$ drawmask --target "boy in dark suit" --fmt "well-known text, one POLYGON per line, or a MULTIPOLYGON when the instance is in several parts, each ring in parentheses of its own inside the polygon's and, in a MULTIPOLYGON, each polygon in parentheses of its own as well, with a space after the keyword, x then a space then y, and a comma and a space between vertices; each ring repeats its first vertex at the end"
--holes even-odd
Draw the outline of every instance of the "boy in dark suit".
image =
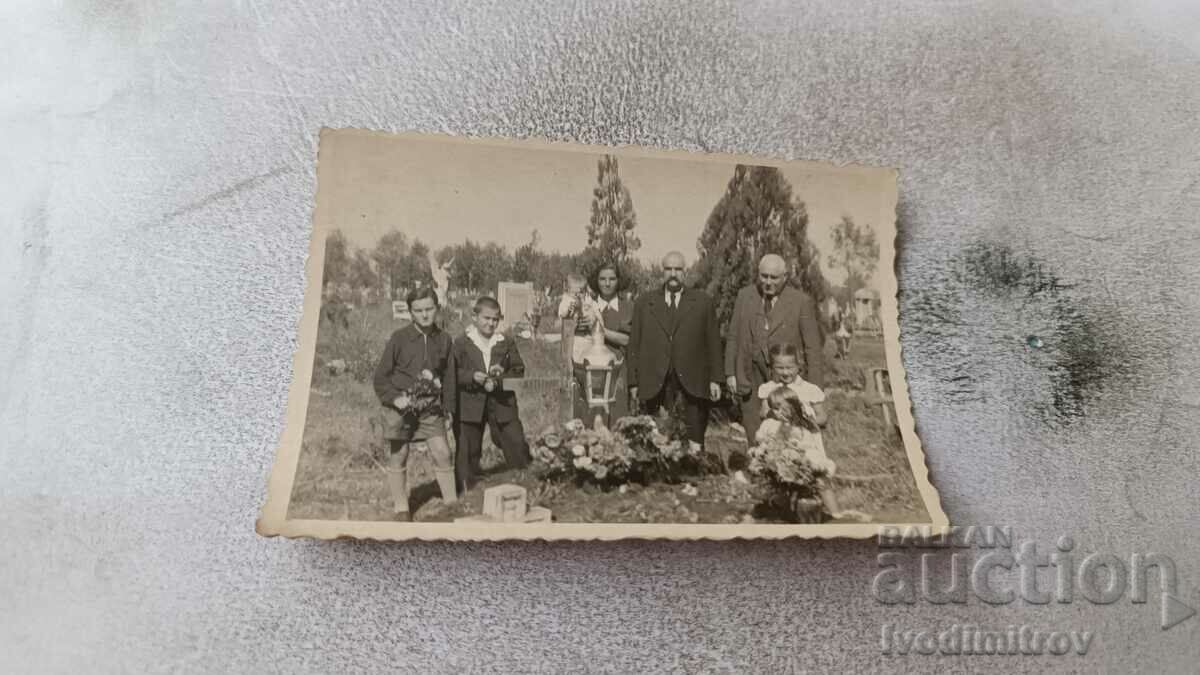
POLYGON ((474 307, 473 325, 461 336, 454 341, 452 356, 455 365, 458 396, 457 402, 459 430, 456 459, 458 479, 466 489, 472 485, 480 471, 484 426, 488 426, 493 442, 503 450, 509 468, 524 467, 530 459, 515 392, 503 390, 503 379, 524 377, 525 367, 515 342, 495 330, 502 318, 499 304, 494 298, 484 296, 478 299, 474 307))

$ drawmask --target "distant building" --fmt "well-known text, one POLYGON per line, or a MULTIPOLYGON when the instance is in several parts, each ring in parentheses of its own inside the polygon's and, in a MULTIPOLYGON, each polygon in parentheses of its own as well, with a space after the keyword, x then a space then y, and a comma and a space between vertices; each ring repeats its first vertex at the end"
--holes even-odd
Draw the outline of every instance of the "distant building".
POLYGON ((879 293, 872 289, 863 288, 854 293, 854 325, 856 330, 865 331, 879 331, 881 327, 880 318, 880 309, 881 303, 879 293))

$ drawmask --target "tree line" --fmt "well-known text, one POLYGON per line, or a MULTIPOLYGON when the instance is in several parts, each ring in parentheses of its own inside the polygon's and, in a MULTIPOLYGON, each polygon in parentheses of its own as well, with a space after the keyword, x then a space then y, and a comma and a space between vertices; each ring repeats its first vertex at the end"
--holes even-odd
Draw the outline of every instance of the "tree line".
MULTIPOLYGON (((635 256, 641 244, 636 232, 637 218, 630 192, 620 178, 617 158, 608 155, 599 160, 589 219, 585 228, 586 242, 578 253, 542 251, 539 231, 533 230, 528 241, 511 251, 498 243, 467 240, 432 251, 427 243, 396 230, 385 234, 370 252, 356 247, 337 229, 326 238, 323 290, 328 298, 369 303, 393 296, 397 290, 432 283, 431 257, 439 265, 450 261, 450 288, 477 293, 494 293, 500 281, 530 282, 540 292, 559 293, 569 272, 588 274, 602 262, 613 261, 620 265, 632 293, 656 287, 662 279, 659 263, 646 264, 635 256)), ((790 184, 777 167, 737 165, 726 189, 705 221, 696 245, 697 256, 689 271, 689 282, 713 296, 721 324, 728 322, 738 289, 754 281, 756 260, 768 253, 780 254, 790 264, 793 284, 810 295, 819 305, 832 295, 845 307, 858 289, 868 286, 880 252, 873 230, 845 216, 833 229, 833 247, 826 259, 828 269, 842 269, 845 281, 832 287, 821 270, 819 253, 808 237, 809 218, 803 201, 794 194, 790 184)))

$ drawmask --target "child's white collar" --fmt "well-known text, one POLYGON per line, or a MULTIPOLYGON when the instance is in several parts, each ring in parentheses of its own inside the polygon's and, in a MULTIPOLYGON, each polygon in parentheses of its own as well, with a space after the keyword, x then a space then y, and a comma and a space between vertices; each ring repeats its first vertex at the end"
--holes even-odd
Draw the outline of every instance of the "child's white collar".
POLYGON ((468 336, 472 341, 489 345, 489 347, 504 341, 504 335, 498 331, 494 332, 490 338, 486 338, 481 334, 476 326, 472 325, 467 328, 468 336))

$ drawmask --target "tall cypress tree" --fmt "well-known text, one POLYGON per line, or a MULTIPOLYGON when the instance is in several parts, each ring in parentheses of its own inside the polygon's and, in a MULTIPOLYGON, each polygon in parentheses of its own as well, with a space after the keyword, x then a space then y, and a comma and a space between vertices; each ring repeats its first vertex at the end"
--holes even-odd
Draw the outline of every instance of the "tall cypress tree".
POLYGON ((827 284, 821 271, 814 247, 807 237, 808 215, 803 202, 793 196, 792 187, 777 167, 737 165, 723 195, 710 213, 697 245, 700 257, 696 269, 698 282, 714 299, 720 324, 727 327, 739 289, 755 281, 757 261, 764 255, 775 252, 788 262, 793 285, 805 291, 819 304, 827 294, 827 284))
POLYGON ((593 263, 602 260, 611 260, 624 265, 640 247, 641 243, 635 232, 636 220, 633 204, 629 191, 620 179, 617 158, 608 154, 599 160, 597 185, 594 189, 590 220, 587 226, 587 247, 585 251, 585 263, 593 263))

